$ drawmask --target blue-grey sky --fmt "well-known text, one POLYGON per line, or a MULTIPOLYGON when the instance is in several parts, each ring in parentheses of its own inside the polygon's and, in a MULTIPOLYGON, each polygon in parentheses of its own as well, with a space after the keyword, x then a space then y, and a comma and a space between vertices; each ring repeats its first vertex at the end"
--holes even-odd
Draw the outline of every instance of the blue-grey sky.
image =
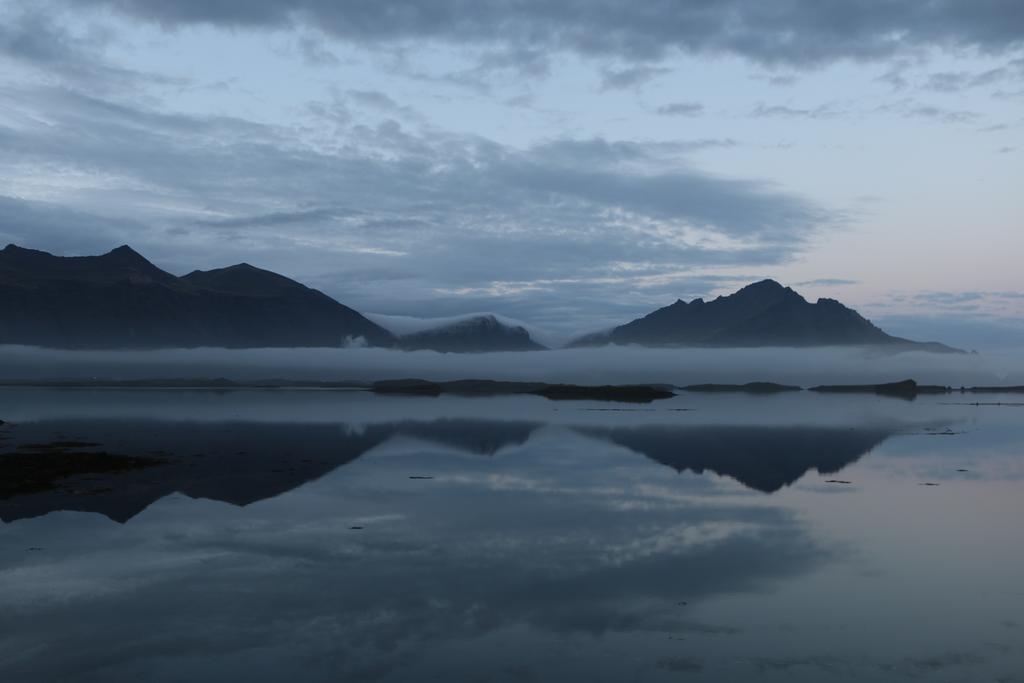
POLYGON ((721 0, 430 0, 0 0, 0 240, 68 255, 101 252, 127 242, 173 273, 246 261, 296 277, 365 312, 440 317, 488 310, 564 334, 606 327, 676 300, 725 293, 755 278, 774 277, 807 295, 838 298, 905 335, 945 334, 951 343, 1022 338, 1024 235, 1024 5, 1017 0, 721 0))

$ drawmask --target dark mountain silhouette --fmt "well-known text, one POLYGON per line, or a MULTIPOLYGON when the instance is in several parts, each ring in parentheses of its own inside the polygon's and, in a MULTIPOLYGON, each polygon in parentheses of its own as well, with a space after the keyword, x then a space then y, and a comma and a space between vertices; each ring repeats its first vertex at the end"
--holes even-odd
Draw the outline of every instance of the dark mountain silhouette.
POLYGON ((394 335, 352 310, 322 293, 280 275, 245 264, 177 277, 158 268, 126 245, 100 256, 62 257, 10 245, 0 252, 0 343, 36 345, 65 348, 254 347, 293 347, 340 346, 359 339, 370 345, 391 346, 394 335))
POLYGON ((835 300, 823 298, 812 304, 792 289, 770 279, 746 286, 729 296, 721 296, 710 302, 698 298, 688 303, 681 300, 607 332, 588 335, 575 341, 574 347, 605 344, 636 344, 650 346, 750 347, 777 346, 881 345, 941 352, 957 351, 941 344, 915 342, 889 335, 856 312, 835 300))
POLYGON ((0 424, 0 521, 9 522, 62 510, 100 513, 117 522, 126 522, 160 499, 174 493, 244 506, 283 494, 346 465, 396 435, 434 442, 469 454, 488 456, 508 446, 522 445, 539 425, 534 423, 454 419, 427 421, 403 421, 366 425, 355 431, 343 425, 239 422, 214 423, 143 420, 72 420, 19 424, 15 429, 0 424))
POLYGON ((834 474, 857 460, 894 434, 893 430, 877 428, 806 427, 802 426, 786 427, 738 425, 715 426, 656 426, 580 429, 582 433, 608 440, 681 472, 688 470, 700 475, 707 471, 731 478, 749 488, 767 493, 772 493, 795 482, 812 469, 822 474, 834 474))
POLYGON ((398 347, 409 350, 433 350, 443 352, 474 352, 542 350, 546 348, 533 340, 527 330, 520 326, 505 325, 492 315, 485 315, 471 318, 434 328, 402 336, 398 340, 398 347))
MULTIPOLYGON (((62 257, 9 245, 0 252, 0 344, 22 344, 63 348, 270 347, 334 347, 358 344, 451 352, 478 352, 543 350, 524 327, 504 324, 492 315, 484 315, 399 337, 319 291, 275 273, 244 264, 177 277, 158 268, 126 245, 99 256, 62 257)), ((677 302, 610 331, 581 337, 572 346, 616 344, 723 347, 877 345, 896 350, 958 351, 937 343, 919 343, 889 335, 853 310, 830 298, 810 303, 793 290, 769 279, 711 301, 677 302)))

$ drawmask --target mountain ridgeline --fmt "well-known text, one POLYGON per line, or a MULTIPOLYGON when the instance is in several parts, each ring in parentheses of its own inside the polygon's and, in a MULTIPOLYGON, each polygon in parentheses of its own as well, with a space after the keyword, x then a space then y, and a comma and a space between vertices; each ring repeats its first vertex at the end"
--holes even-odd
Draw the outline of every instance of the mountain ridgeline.
POLYGON ((158 268, 126 245, 100 256, 62 257, 10 245, 0 252, 0 343, 70 348, 253 347, 286 347, 341 346, 356 340, 374 345, 393 345, 395 336, 354 310, 323 294, 285 277, 244 264, 177 277, 158 268))
POLYGON ((872 345, 938 352, 954 352, 958 350, 933 342, 916 342, 889 335, 854 310, 833 299, 823 298, 812 304, 795 291, 772 280, 764 280, 747 286, 728 296, 721 296, 707 303, 699 297, 688 303, 681 300, 609 331, 584 336, 574 341, 571 346, 591 346, 609 344, 666 347, 678 346, 701 347, 794 347, 872 345))
MULTIPOLYGON (((176 276, 157 267, 126 245, 99 256, 63 257, 10 245, 0 252, 0 343, 76 349, 182 348, 337 347, 356 345, 449 352, 530 351, 545 349, 522 327, 503 323, 491 315, 477 316, 400 336, 323 293, 278 274, 246 264, 176 276)), ((955 351, 938 343, 920 343, 890 336, 851 309, 830 298, 810 303, 793 290, 768 279, 711 301, 678 302, 606 332, 580 337, 571 346, 616 345, 726 347, 871 345, 941 352, 955 351)))

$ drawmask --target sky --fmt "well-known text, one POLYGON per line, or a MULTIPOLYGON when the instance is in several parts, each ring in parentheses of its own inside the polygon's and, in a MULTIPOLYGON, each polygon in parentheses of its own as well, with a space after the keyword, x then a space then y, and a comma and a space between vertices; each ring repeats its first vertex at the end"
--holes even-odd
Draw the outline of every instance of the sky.
POLYGON ((893 333, 966 346, 1024 345, 1024 192, 1024 5, 1018 0, 563 0, 350 0, 0 0, 0 240, 64 255, 103 253, 125 242, 176 275, 245 261, 293 277, 365 312, 390 316, 444 317, 488 311, 564 336, 610 327, 677 300, 726 294, 754 280, 773 277, 807 296, 839 298, 893 333))

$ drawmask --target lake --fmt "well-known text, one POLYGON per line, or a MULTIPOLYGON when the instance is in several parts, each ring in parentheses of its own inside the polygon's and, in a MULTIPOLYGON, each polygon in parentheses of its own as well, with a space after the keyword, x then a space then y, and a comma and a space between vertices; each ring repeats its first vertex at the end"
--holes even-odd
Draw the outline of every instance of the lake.
POLYGON ((791 681, 1024 681, 1024 399, 1020 396, 950 394, 906 400, 868 395, 787 394, 768 396, 686 394, 647 405, 547 400, 533 395, 480 398, 380 396, 358 391, 239 390, 230 391, 9 388, 0 392, 0 458, 50 458, 58 464, 90 452, 101 465, 114 456, 132 456, 136 465, 6 486, 0 505, 0 672, 3 681, 791 681))

